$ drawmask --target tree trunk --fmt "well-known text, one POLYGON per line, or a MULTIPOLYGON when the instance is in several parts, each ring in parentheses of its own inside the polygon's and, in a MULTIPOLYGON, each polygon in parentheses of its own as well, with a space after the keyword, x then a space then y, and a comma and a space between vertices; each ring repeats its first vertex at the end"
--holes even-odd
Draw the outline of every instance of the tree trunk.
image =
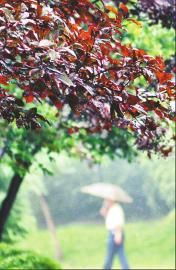
POLYGON ((57 237, 56 228, 53 218, 51 214, 51 212, 45 197, 43 194, 39 196, 41 208, 46 222, 47 227, 51 234, 53 239, 53 243, 55 248, 55 255, 56 259, 60 259, 62 256, 62 254, 59 242, 57 237))
POLYGON ((17 174, 15 174, 12 178, 10 184, 5 198, 2 203, 0 210, 0 241, 2 241, 2 238, 5 226, 11 210, 13 206, 15 200, 18 192, 22 183, 23 178, 17 174))

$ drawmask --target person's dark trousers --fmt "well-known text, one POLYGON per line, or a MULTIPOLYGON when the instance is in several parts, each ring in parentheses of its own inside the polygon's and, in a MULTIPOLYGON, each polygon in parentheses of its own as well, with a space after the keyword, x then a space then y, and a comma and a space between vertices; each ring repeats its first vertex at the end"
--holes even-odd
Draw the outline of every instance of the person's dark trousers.
POLYGON ((107 255, 104 266, 104 270, 108 270, 112 269, 112 266, 115 255, 118 255, 122 268, 120 269, 126 270, 130 269, 128 263, 125 252, 124 245, 124 236, 121 244, 116 244, 114 240, 114 236, 110 231, 108 239, 107 254, 107 255))

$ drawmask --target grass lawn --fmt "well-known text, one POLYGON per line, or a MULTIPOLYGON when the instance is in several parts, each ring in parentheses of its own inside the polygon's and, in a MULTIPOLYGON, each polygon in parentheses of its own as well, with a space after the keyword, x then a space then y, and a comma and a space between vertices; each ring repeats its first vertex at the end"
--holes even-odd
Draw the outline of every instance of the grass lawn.
MULTIPOLYGON (((167 217, 158 221, 126 224, 126 248, 130 264, 132 269, 168 269, 170 270, 175 269, 175 258, 174 254, 175 248, 174 244, 176 239, 174 238, 175 230, 174 221, 175 217, 173 212, 167 217)), ((74 225, 65 226, 58 229, 58 238, 60 241, 64 255, 61 263, 64 269, 101 269, 103 262, 105 253, 106 233, 103 225, 74 224, 74 225)), ((51 236, 47 231, 38 231, 31 234, 23 241, 17 245, 21 248, 34 250, 44 255, 50 256, 52 257, 54 253, 51 236)), ((120 269, 117 258, 114 265, 114 269, 120 269)))

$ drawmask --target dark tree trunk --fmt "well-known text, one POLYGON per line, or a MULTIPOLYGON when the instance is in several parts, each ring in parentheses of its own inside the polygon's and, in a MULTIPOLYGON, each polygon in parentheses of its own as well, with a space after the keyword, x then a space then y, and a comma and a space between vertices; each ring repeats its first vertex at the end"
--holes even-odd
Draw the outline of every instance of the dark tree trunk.
POLYGON ((23 178, 17 174, 15 174, 11 180, 6 196, 2 203, 1 207, 0 208, 0 241, 2 241, 2 238, 5 226, 11 210, 13 206, 15 200, 18 192, 22 183, 23 178))

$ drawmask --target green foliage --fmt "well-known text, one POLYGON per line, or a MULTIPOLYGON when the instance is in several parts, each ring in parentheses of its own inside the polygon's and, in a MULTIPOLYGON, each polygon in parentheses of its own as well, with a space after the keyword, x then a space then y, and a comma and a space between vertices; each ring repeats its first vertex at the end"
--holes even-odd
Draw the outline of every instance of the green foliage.
POLYGON ((24 207, 18 200, 10 215, 6 225, 5 228, 3 236, 3 241, 7 243, 12 243, 17 241, 24 237, 27 233, 29 228, 29 226, 26 227, 26 225, 24 221, 24 207))
POLYGON ((129 132, 125 130, 118 128, 112 128, 112 132, 107 132, 105 131, 100 134, 95 134, 89 135, 84 133, 84 129, 83 131, 79 133, 79 141, 83 143, 82 144, 86 146, 87 150, 87 152, 91 153, 91 154, 93 158, 96 162, 102 162, 103 158, 106 156, 111 157, 109 158, 114 159, 116 157, 127 159, 128 161, 132 161, 137 154, 137 152, 134 145, 134 136, 129 132))
POLYGON ((150 26, 149 26, 147 22, 142 22, 142 27, 138 26, 137 25, 130 22, 127 26, 128 31, 124 33, 123 41, 125 44, 130 43, 135 47, 148 51, 151 55, 155 56, 159 55, 166 59, 170 58, 174 54, 175 50, 174 37, 175 37, 174 33, 174 29, 168 29, 162 28, 161 24, 150 26))
POLYGON ((0 246, 0 269, 49 269, 61 269, 61 268, 58 263, 53 260, 46 257, 41 256, 34 252, 21 250, 10 247, 8 245, 2 244, 0 246))
MULTIPOLYGON (((134 146, 134 140, 137 138, 128 131, 118 128, 113 128, 110 132, 103 131, 99 133, 91 134, 82 128, 77 132, 70 135, 69 130, 70 126, 74 125, 74 121, 70 119, 65 121, 63 116, 56 114, 56 109, 46 104, 43 104, 39 106, 39 112, 42 112, 48 118, 51 123, 51 126, 44 126, 39 130, 35 131, 22 129, 18 129, 13 125, 7 127, 5 122, 0 121, 0 135, 2 138, 2 146, 0 141, 0 147, 6 147, 6 153, 3 157, 3 161, 9 165, 13 172, 18 174, 23 177, 26 175, 31 165, 37 163, 37 166, 41 168, 45 173, 49 173, 49 168, 36 161, 35 156, 38 152, 42 151, 43 148, 47 149, 47 155, 51 152, 56 152, 58 153, 64 150, 70 155, 82 158, 86 158, 99 163, 104 155, 113 158, 117 156, 127 159, 131 161, 136 154, 136 150, 134 146)), ((68 114, 67 110, 63 113, 68 114)), ((29 110, 31 105, 30 104, 28 108, 29 110)))

